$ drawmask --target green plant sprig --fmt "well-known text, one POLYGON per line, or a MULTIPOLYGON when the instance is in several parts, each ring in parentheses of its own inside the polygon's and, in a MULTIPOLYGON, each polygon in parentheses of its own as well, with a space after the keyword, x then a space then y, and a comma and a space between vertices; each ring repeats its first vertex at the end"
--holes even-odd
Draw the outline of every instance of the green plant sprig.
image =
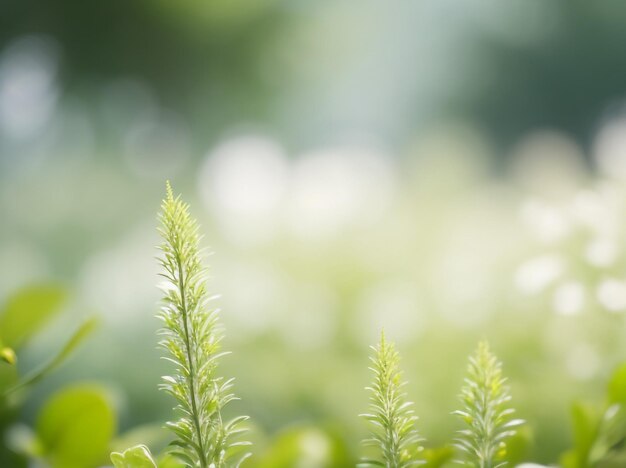
POLYGON ((178 197, 174 197, 172 189, 168 182, 166 197, 162 204, 159 220, 161 225, 159 232, 163 239, 159 262, 164 271, 160 274, 166 281, 161 287, 164 294, 159 317, 165 324, 159 334, 163 337, 159 344, 169 355, 164 358, 174 364, 175 370, 173 375, 164 377, 160 388, 175 398, 180 418, 167 424, 176 436, 173 453, 191 467, 208 468, 220 468, 228 466, 238 466, 248 455, 239 453, 249 443, 235 440, 237 435, 244 431, 241 425, 248 417, 241 416, 227 422, 223 422, 222 409, 236 398, 231 391, 233 379, 225 379, 216 373, 218 361, 225 353, 221 351, 222 335, 218 326, 218 310, 209 306, 210 299, 205 286, 206 269, 202 266, 197 222, 189 215, 189 206, 178 197))
POLYGON ((516 427, 522 424, 524 420, 511 418, 515 410, 509 406, 511 398, 506 380, 502 375, 502 366, 500 362, 491 352, 487 341, 482 341, 474 355, 469 359, 468 374, 461 392, 460 398, 464 406, 462 410, 453 412, 467 424, 467 429, 461 430, 455 444, 465 455, 464 459, 458 460, 462 465, 478 468, 496 468, 506 466, 506 440, 516 434, 516 427))
POLYGON ((386 340, 384 333, 382 333, 378 346, 371 346, 375 354, 370 357, 374 379, 372 386, 366 388, 370 393, 370 413, 361 415, 371 424, 371 437, 363 441, 364 445, 377 447, 380 453, 380 458, 371 459, 367 458, 363 459, 359 466, 383 466, 389 468, 400 468, 420 465, 425 462, 419 457, 422 450, 420 445, 421 439, 415 427, 416 417, 412 409, 413 403, 406 400, 406 395, 403 389, 406 383, 402 379, 402 374, 399 368, 399 355, 393 343, 386 340))

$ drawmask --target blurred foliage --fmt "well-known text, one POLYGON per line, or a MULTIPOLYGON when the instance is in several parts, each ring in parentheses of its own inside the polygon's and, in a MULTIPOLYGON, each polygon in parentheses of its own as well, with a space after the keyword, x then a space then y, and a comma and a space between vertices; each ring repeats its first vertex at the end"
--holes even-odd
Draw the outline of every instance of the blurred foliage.
POLYGON ((53 468, 78 468, 102 464, 108 457, 109 442, 115 431, 115 416, 106 397, 98 387, 74 386, 63 390, 51 398, 41 410, 36 427, 36 432, 41 448, 41 456, 48 461, 53 468))
MULTIPOLYGON (((619 0, 592 2, 582 0, 487 2, 426 1, 415 4, 394 1, 383 9, 371 0, 354 9, 349 2, 317 2, 305 0, 187 0, 178 2, 114 0, 93 5, 69 0, 50 2, 6 1, 0 5, 0 49, 16 38, 33 33, 53 38, 63 56, 62 88, 80 99, 95 100, 94 91, 104 82, 130 77, 145 81, 163 103, 190 122, 197 142, 203 145, 232 126, 260 120, 284 141, 307 145, 314 139, 315 128, 353 130, 375 111, 395 105, 403 120, 389 128, 377 121, 380 131, 393 138, 410 139, 415 128, 445 119, 465 118, 488 128, 499 143, 511 144, 529 131, 543 127, 560 129, 589 144, 596 122, 620 103, 626 78, 626 61, 619 46, 626 39, 623 26, 626 8, 619 0), (337 112, 333 101, 346 83, 363 91, 353 113, 337 112), (292 105, 303 101, 316 110, 298 114, 301 123, 293 122, 292 105), (381 66, 408 80, 381 78, 374 71, 381 66), (315 94, 319 87, 333 89, 332 93, 315 94), (430 54, 425 54, 419 46, 428 42, 430 54), (395 93, 379 87, 397 85, 395 93), (327 105, 314 106, 319 98, 327 105), (431 24, 444 34, 432 32, 431 24), (389 40, 395 33, 400 40, 389 40)), ((355 101, 346 89, 344 101, 355 101)))
POLYGON ((19 415, 19 407, 23 402, 30 387, 59 367, 94 329, 95 319, 87 320, 70 338, 57 354, 47 362, 22 376, 18 373, 19 361, 22 347, 27 344, 46 323, 62 310, 68 295, 66 288, 52 284, 40 284, 20 289, 9 297, 0 313, 0 335, 3 342, 15 348, 4 347, 5 363, 0 364, 0 433, 8 443, 0 445, 0 466, 25 466, 26 460, 18 454, 49 459, 54 467, 77 468, 95 463, 102 458, 102 450, 107 448, 114 423, 114 417, 108 403, 104 402, 95 388, 71 390, 56 396, 47 403, 39 417, 36 435, 16 423, 19 415), (89 443, 74 446, 79 437, 88 438, 94 437, 89 443), (90 421, 94 421, 95 427, 89 427, 90 421), (100 441, 98 435, 101 430, 103 435, 100 441))
POLYGON ((140 445, 126 450, 122 453, 115 452, 111 454, 111 459, 115 467, 116 468, 156 468, 157 465, 147 447, 140 445))
POLYGON ((241 410, 253 418, 255 450, 250 466, 346 466, 355 462, 366 429, 355 415, 367 405, 365 355, 383 325, 398 345, 426 444, 428 466, 446 466, 454 455, 448 444, 458 426, 451 415, 463 377, 463 363, 476 342, 487 337, 505 364, 520 415, 529 425, 510 443, 510 462, 560 463, 567 468, 623 466, 623 377, 610 375, 626 359, 626 157, 624 21, 624 1, 555 0, 375 2, 288 0, 151 0, 103 2, 0 0, 0 295, 5 303, 0 319, 0 466, 23 468, 28 458, 50 463, 58 457, 34 429, 50 399, 84 381, 101 381, 108 390, 96 390, 117 420, 108 449, 117 451, 144 442, 163 466, 177 462, 162 458, 169 439, 158 423, 169 416, 168 404, 154 389, 167 368, 153 348, 156 329, 153 215, 166 177, 189 195, 212 249, 212 289, 221 293, 230 358, 224 360, 223 373, 235 376, 241 410), (89 334, 95 323, 82 314, 92 306, 101 311, 100 334, 89 334), (64 361, 89 333, 78 354, 64 361), (607 397, 602 382, 611 381, 607 397))
POLYGON ((574 402, 571 413, 573 428, 574 448, 562 456, 560 462, 564 468, 574 468, 597 467, 611 468, 623 466, 626 461, 626 414, 625 409, 626 401, 624 397, 626 393, 626 365, 622 365, 614 373, 608 386, 606 402, 602 406, 581 402, 574 402))
POLYGON ((67 297, 67 293, 64 288, 54 285, 43 285, 23 289, 11 297, 5 306, 0 318, 0 338, 5 345, 15 348, 19 348, 28 342, 36 332, 61 311, 61 307, 67 297))

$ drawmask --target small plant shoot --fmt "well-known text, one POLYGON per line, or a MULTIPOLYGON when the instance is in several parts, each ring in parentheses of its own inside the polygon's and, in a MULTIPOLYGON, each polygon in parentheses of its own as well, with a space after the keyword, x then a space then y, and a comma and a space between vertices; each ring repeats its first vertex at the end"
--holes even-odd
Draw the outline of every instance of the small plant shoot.
POLYGON ((402 374, 399 368, 399 355, 395 348, 394 343, 387 341, 383 331, 378 345, 371 348, 375 352, 370 358, 372 364, 370 368, 375 375, 371 386, 366 388, 370 393, 370 412, 362 415, 368 422, 371 428, 370 437, 363 442, 365 446, 372 447, 378 452, 378 456, 374 458, 365 457, 358 466, 383 466, 387 468, 402 468, 420 465, 425 462, 420 456, 423 449, 420 444, 422 440, 415 427, 417 417, 412 409, 413 403, 407 400, 403 387, 407 384, 402 379, 402 374))
MULTIPOLYGON (((164 280, 160 285, 163 295, 161 310, 158 316, 163 322, 159 346, 165 353, 164 358, 172 364, 174 373, 164 377, 160 388, 175 399, 178 418, 167 423, 167 427, 174 433, 175 437, 169 452, 184 462, 186 466, 196 468, 218 468, 237 467, 249 454, 244 450, 248 443, 237 438, 245 429, 241 426, 248 416, 240 416, 225 422, 222 413, 223 408, 236 398, 232 392, 233 379, 226 379, 217 373, 218 360, 225 354, 221 348, 222 335, 218 325, 218 310, 210 305, 211 299, 206 288, 206 269, 203 265, 199 241, 198 224, 190 215, 188 205, 181 200, 180 196, 175 197, 168 181, 166 189, 166 197, 161 206, 159 232, 163 241, 159 248, 161 253, 158 260, 162 270, 160 275, 164 280)), ((112 459, 116 466, 128 468, 150 466, 151 455, 146 447, 139 446, 122 453, 112 453, 112 459)))
POLYGON ((508 439, 516 433, 516 428, 524 422, 520 419, 512 419, 514 411, 510 406, 511 397, 505 379, 502 375, 502 365, 491 352, 487 342, 482 340, 475 353, 469 360, 467 375, 460 397, 464 409, 455 412, 466 425, 465 429, 461 430, 456 441, 456 446, 464 456, 458 461, 465 466, 476 468, 498 468, 506 465, 505 459, 508 439))

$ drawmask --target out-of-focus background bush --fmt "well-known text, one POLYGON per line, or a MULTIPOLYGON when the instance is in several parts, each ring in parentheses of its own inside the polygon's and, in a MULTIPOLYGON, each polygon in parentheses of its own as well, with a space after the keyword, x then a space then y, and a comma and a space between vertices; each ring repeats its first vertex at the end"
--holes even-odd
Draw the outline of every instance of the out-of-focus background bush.
POLYGON ((532 426, 534 442, 524 458, 540 462, 554 461, 570 446, 569 403, 575 399, 601 400, 609 373, 626 357, 626 106, 626 4, 621 1, 452 1, 160 0, 82 2, 68 1, 0 1, 0 298, 27 284, 53 281, 71 292, 64 314, 18 355, 21 369, 34 368, 86 315, 99 314, 101 328, 62 369, 34 388, 18 418, 30 425, 47 397, 72 381, 102 382, 111 392, 119 418, 118 432, 166 419, 172 402, 155 388, 166 369, 156 350, 156 217, 166 178, 190 201, 211 248, 211 289, 219 294, 227 348, 234 352, 222 365, 223 373, 236 377, 236 391, 243 399, 229 410, 250 414, 255 424, 254 438, 267 466, 281 466, 293 450, 310 466, 340 466, 355 457, 366 427, 356 415, 367 406, 367 351, 382 326, 398 343, 423 434, 434 447, 448 441, 459 426, 452 415, 467 356, 479 338, 488 338, 504 363, 520 413, 532 426))

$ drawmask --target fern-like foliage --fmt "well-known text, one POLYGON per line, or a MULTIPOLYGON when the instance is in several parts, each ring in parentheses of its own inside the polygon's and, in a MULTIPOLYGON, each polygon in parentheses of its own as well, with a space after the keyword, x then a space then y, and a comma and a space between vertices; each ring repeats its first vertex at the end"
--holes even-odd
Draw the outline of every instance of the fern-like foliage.
POLYGON ((459 436, 456 440, 456 446, 464 453, 465 458, 458 461, 466 466, 478 468, 496 468, 505 466, 506 446, 507 439, 516 434, 516 427, 525 421, 512 418, 514 411, 510 406, 511 399, 506 381, 502 374, 502 366, 499 360, 491 353, 488 343, 484 341, 479 344, 477 351, 469 360, 468 373, 460 398, 464 406, 462 410, 454 412, 468 425, 466 429, 459 431, 459 436))
POLYGON ((158 316, 165 324, 160 332, 162 339, 159 344, 169 355, 165 358, 176 366, 173 375, 163 377, 161 388, 177 400, 178 420, 167 424, 176 436, 173 452, 190 467, 207 468, 217 468, 237 466, 248 454, 241 455, 241 447, 249 444, 236 440, 238 435, 245 430, 240 425, 248 417, 242 416, 225 423, 222 418, 222 408, 236 397, 231 393, 232 379, 225 379, 217 374, 217 364, 220 357, 224 354, 221 350, 221 335, 218 325, 218 311, 209 305, 210 298, 205 287, 205 269, 202 265, 197 222, 189 215, 189 206, 178 197, 174 197, 172 189, 168 182, 166 197, 162 204, 159 220, 161 225, 159 231, 163 239, 159 261, 165 281, 161 288, 164 294, 161 310, 158 316))
POLYGON ((383 466, 389 468, 400 468, 420 465, 425 462, 420 459, 422 448, 419 444, 422 440, 415 428, 416 416, 411 408, 413 403, 406 401, 406 395, 403 389, 406 383, 402 379, 402 374, 399 368, 399 355, 393 343, 387 341, 383 331, 378 346, 371 346, 375 354, 370 357, 374 378, 372 386, 366 388, 370 393, 370 413, 361 415, 371 424, 371 436, 364 441, 365 446, 374 446, 380 453, 379 458, 365 459, 358 466, 383 466))

